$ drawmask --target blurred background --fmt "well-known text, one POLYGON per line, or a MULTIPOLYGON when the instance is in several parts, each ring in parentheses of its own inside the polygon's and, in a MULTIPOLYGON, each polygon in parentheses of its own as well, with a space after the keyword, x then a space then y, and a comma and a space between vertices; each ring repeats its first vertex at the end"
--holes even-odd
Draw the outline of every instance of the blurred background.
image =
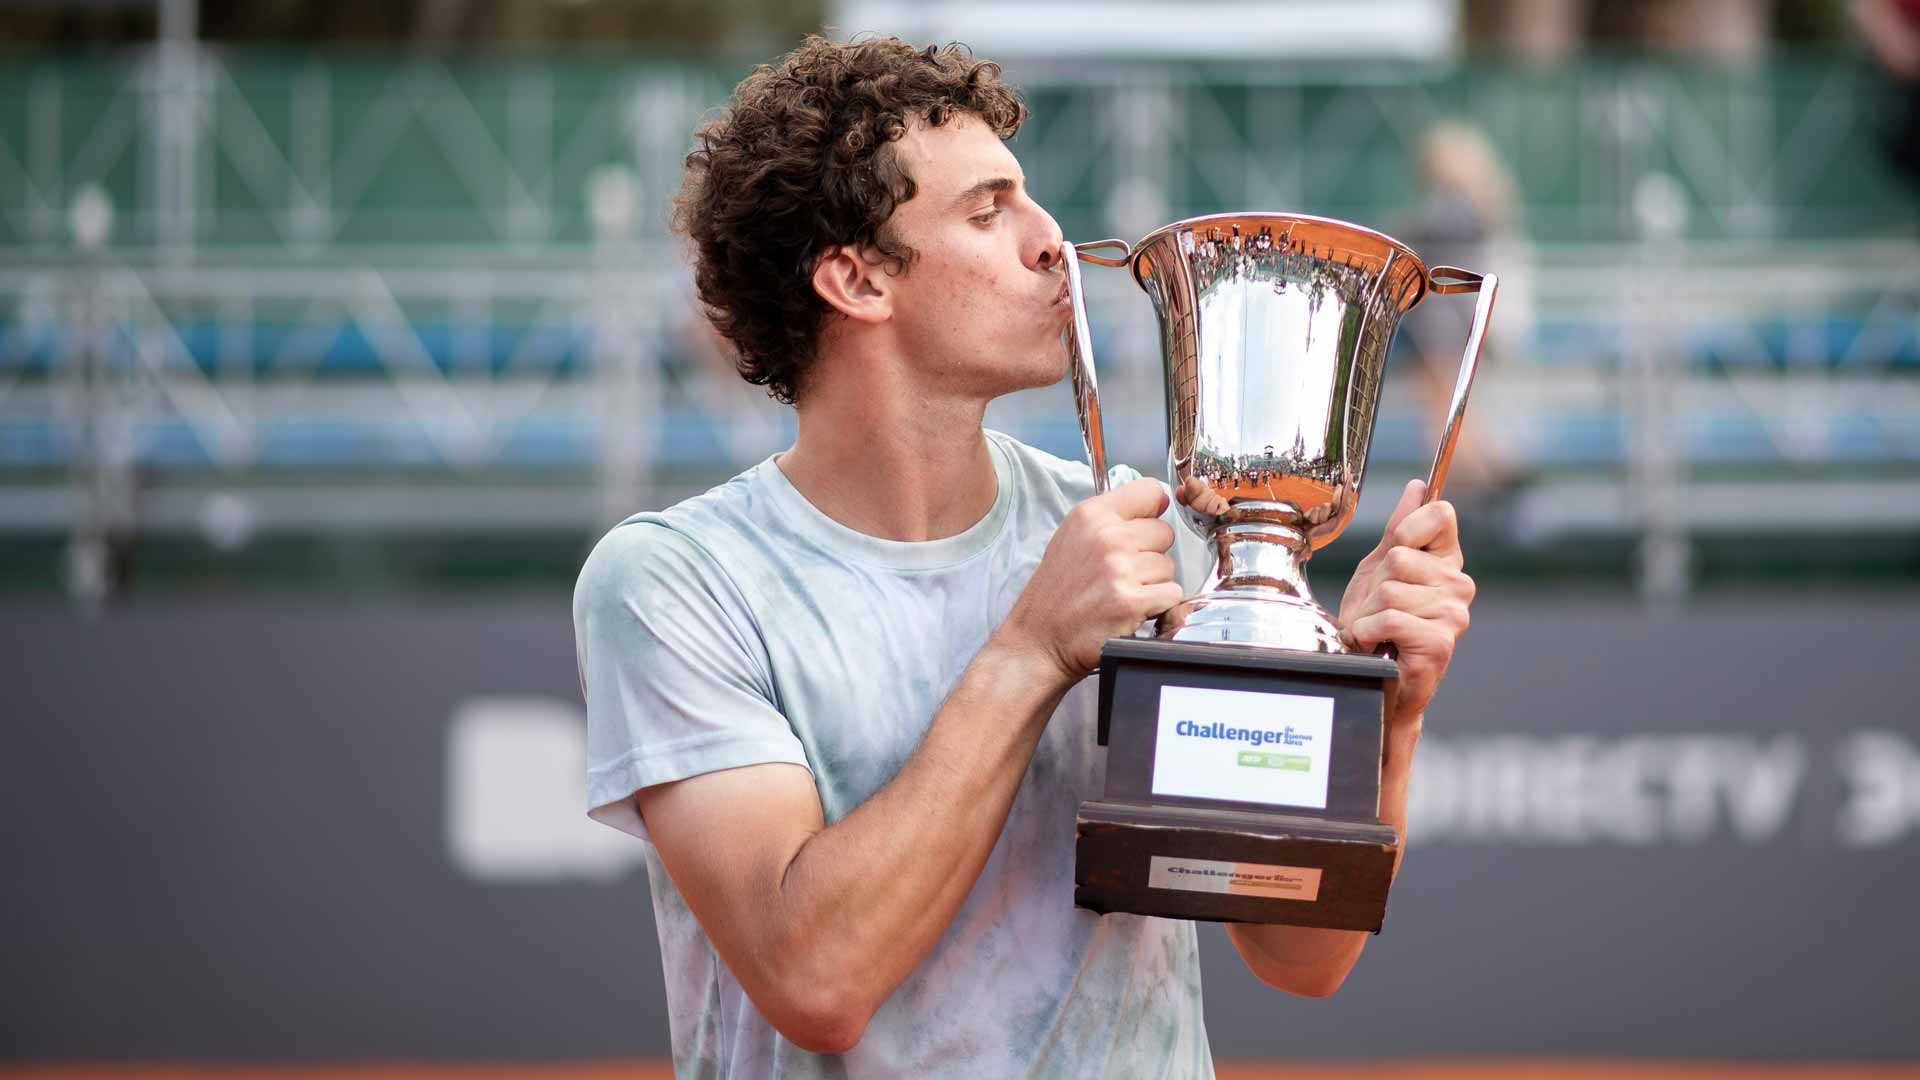
MULTIPOLYGON (((1274 208, 1342 217, 1394 233, 1433 261, 1498 272, 1504 282, 1452 483, 1481 597, 1417 761, 1410 851, 1385 932, 1335 999, 1292 1001, 1255 985, 1214 927, 1203 928, 1210 1034, 1225 1075, 1403 1075, 1691 1074, 1920 1075, 1920 725, 1912 706, 1920 606, 1920 5, 1908 0, 709 0, 0 0, 0 847, 14 884, 0 892, 0 1052, 12 1068, 408 1064, 522 1071, 608 1061, 619 1076, 660 1070, 670 1043, 638 842, 586 822, 569 591, 588 546, 620 517, 697 493, 787 445, 792 415, 740 380, 700 314, 665 213, 693 127, 748 70, 818 29, 962 43, 1001 63, 1033 108, 1012 149, 1070 239, 1129 238, 1188 214, 1274 208)), ((1426 471, 1471 311, 1471 297, 1434 297, 1403 322, 1359 520, 1313 563, 1322 597, 1335 600, 1405 478, 1426 471)), ((1110 454, 1154 474, 1165 467, 1162 391, 1149 304, 1123 273, 1088 270, 1110 454)), ((1058 386, 997 402, 989 423, 1061 456, 1081 456, 1069 391, 1058 386)))

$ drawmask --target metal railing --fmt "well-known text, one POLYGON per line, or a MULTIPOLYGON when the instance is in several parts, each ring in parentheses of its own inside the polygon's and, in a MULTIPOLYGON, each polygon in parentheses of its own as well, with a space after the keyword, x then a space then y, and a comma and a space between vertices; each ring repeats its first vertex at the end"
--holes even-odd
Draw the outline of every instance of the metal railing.
MULTIPOLYGON (((595 62, 482 65, 218 54, 190 49, 114 65, 29 62, 0 69, 0 531, 71 534, 77 592, 98 593, 111 546, 157 532, 193 531, 230 544, 267 529, 588 531, 772 452, 791 434, 791 417, 735 378, 707 335, 664 233, 664 206, 697 115, 725 95, 718 69, 595 62)), ((1877 166, 1862 72, 1843 61, 1707 74, 1611 64, 1560 76, 1420 71, 1377 83, 1215 68, 1130 68, 1124 77, 1039 65, 1011 73, 1027 88, 1035 116, 1015 144, 1036 190, 1072 235, 1137 234, 1172 217, 1234 206, 1290 206, 1392 226, 1416 198, 1410 159, 1431 120, 1465 114, 1485 128, 1521 177, 1534 244, 1521 265, 1497 267, 1533 299, 1502 314, 1531 326, 1476 392, 1472 422, 1532 476, 1512 519, 1522 539, 1604 534, 1637 544, 1649 595, 1684 593, 1690 537, 1728 528, 1898 530, 1920 526, 1920 255, 1913 204, 1877 166), (1821 475, 1782 507, 1776 477, 1796 471, 1821 475)), ((1117 277, 1092 283, 1115 457, 1149 466, 1163 453, 1149 307, 1117 277)), ((1036 392, 996 404, 990 420, 1066 456, 1078 443, 1064 395, 1036 392)), ((1414 461, 1426 451, 1419 409, 1389 397, 1375 458, 1414 461)))

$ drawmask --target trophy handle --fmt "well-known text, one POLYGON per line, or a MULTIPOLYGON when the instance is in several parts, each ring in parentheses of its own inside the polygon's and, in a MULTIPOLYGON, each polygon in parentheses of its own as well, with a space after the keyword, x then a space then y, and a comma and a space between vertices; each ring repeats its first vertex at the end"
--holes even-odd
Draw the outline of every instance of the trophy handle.
POLYGON ((1107 267, 1119 268, 1129 266, 1131 259, 1131 248, 1125 241, 1116 238, 1089 242, 1071 247, 1074 254, 1080 259, 1107 267), (1118 248, 1122 254, 1116 258, 1091 254, 1091 250, 1096 248, 1118 248))
POLYGON ((1094 495, 1106 494, 1108 488, 1107 466, 1097 385, 1079 265, 1081 259, 1106 267, 1126 266, 1130 249, 1124 241, 1111 239, 1089 242, 1081 248, 1063 240, 1061 247, 1067 280, 1072 317, 1063 335, 1080 426, 1092 473, 1094 495), (1087 249, 1117 247, 1123 254, 1117 259, 1091 254, 1087 249))
MULTIPOLYGON (((1498 287, 1498 275, 1490 273, 1483 275, 1450 266, 1435 266, 1428 273, 1428 289, 1436 294, 1478 293, 1476 309, 1449 407, 1445 428, 1431 467, 1426 487, 1425 502, 1431 502, 1441 497, 1451 460, 1460 435, 1460 429, 1498 287)), ((1384 642, 1375 650, 1375 654, 1397 661, 1397 650, 1392 642, 1384 642)))
POLYGON ((1430 502, 1441 497, 1451 460, 1459 438, 1461 425, 1498 287, 1498 276, 1491 273, 1483 275, 1449 266, 1435 266, 1429 272, 1429 290, 1436 294, 1478 293, 1475 313, 1454 388, 1443 434, 1430 470, 1425 497, 1430 502))

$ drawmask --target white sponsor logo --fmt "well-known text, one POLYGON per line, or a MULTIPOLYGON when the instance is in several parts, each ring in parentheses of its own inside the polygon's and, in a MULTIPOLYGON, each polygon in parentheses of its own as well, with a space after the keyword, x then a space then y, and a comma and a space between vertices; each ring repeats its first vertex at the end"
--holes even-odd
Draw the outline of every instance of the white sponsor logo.
POLYGON ((1838 821, 1838 838, 1846 845, 1860 847, 1880 847, 1898 842, 1912 835, 1920 835, 1920 749, 1901 735, 1883 731, 1863 731, 1848 736, 1839 746, 1838 763, 1851 792, 1838 821))
POLYGON ((1326 808, 1333 720, 1333 700, 1323 697, 1167 685, 1161 689, 1152 783, 1153 794, 1227 800, 1320 809, 1326 808))
POLYGON ((471 877, 498 883, 616 879, 643 862, 644 846, 585 817, 585 716, 581 705, 550 698, 485 697, 466 700, 455 709, 447 731, 446 832, 449 856, 456 867, 471 877))
MULTIPOLYGON (((1598 845, 1760 844, 1780 840, 1798 809, 1813 759, 1802 736, 1670 734, 1532 736, 1426 736, 1418 747, 1408 818, 1414 843, 1598 845)), ((584 712, 578 704, 557 699, 499 696, 468 699, 455 709, 447 729, 445 837, 451 863, 470 877, 501 884, 621 879, 643 862, 644 846, 584 816, 584 712)), ((1848 848, 1879 848, 1920 840, 1920 745, 1900 732, 1869 730, 1846 734, 1834 745, 1830 764, 1842 786, 1835 818, 1808 825, 1848 848)), ((1287 769, 1237 767, 1233 740, 1190 739, 1229 748, 1225 773, 1295 775, 1287 769)), ((1300 753, 1306 746, 1263 746, 1258 753, 1300 753)), ((1298 715, 1268 727, 1306 731, 1298 715)), ((1229 721, 1203 712, 1203 724, 1229 721)))
POLYGON ((1497 736, 1424 739, 1416 752, 1409 810, 1409 828, 1419 839, 1448 838, 1466 842, 1522 842, 1556 844, 1611 842, 1632 845, 1704 842, 1727 834, 1752 844, 1775 838, 1787 820, 1806 772, 1806 751, 1799 738, 1706 735, 1554 736, 1497 736))
MULTIPOLYGON (((1465 843, 1684 845, 1725 841, 1758 844, 1780 840, 1800 809, 1814 762, 1833 768, 1840 783, 1840 801, 1832 824, 1805 823, 1849 847, 1882 847, 1920 837, 1920 750, 1908 736, 1888 731, 1860 731, 1841 736, 1830 755, 1814 755, 1803 736, 1673 734, 1428 736, 1417 750, 1410 793, 1409 826, 1416 840, 1465 843)), ((1827 814, 1830 804, 1819 802, 1813 809, 1827 814)))

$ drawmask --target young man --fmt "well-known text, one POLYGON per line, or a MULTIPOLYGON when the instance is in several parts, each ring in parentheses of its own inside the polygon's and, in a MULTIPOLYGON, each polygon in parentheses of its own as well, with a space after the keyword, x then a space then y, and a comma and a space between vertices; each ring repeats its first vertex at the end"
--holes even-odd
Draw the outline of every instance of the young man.
MULTIPOLYGON (((1058 226, 1031 197, 1006 145, 1025 109, 994 67, 955 49, 917 51, 893 39, 838 45, 816 39, 748 78, 690 156, 678 218, 693 242, 699 291, 746 377, 797 408, 795 445, 709 493, 617 526, 587 560, 574 599, 577 644, 588 715, 592 815, 644 838, 666 978, 675 1061, 681 1076, 1210 1077, 1193 923, 1082 911, 1073 906, 1073 815, 1103 784, 1092 679, 1101 647, 1192 592, 1206 568, 1177 566, 1164 486, 1135 476, 1096 499, 1089 470, 981 428, 991 398, 1060 379, 1067 308, 1058 226)), ((1383 817, 1403 827, 1407 775, 1425 704, 1446 667, 1472 598, 1448 504, 1422 506, 1415 482, 1346 593, 1341 624, 1356 649, 1394 641, 1404 674, 1384 765, 1383 817)), ((1331 994, 1359 955, 1365 934, 1270 926, 1229 926, 1236 949, 1262 981, 1297 994, 1331 994)))

